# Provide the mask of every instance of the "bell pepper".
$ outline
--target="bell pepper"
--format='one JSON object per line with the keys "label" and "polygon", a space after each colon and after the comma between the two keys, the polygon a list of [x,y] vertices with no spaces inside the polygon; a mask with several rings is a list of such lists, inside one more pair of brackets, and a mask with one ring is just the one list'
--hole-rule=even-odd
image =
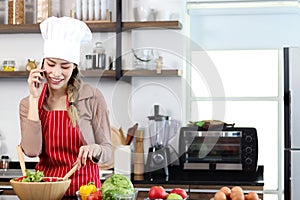
{"label": "bell pepper", "polygon": [[82,200],[86,200],[89,195],[95,192],[97,192],[97,189],[93,182],[91,182],[86,185],[84,185],[80,186],[79,193],[80,191],[81,198]]}

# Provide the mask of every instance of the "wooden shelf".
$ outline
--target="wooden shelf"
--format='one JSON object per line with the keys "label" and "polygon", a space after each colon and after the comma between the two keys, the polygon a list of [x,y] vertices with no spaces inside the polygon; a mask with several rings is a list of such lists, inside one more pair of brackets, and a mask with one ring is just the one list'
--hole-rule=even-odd
{"label": "wooden shelf", "polygon": [[[0,25],[0,34],[7,34],[26,33],[40,33],[40,29],[39,24],[24,24],[16,25],[7,24],[3,25]],[[93,33],[94,32],[113,32],[115,31],[116,23],[112,22],[96,22],[98,23],[87,22],[87,24]]]}
{"label": "wooden shelf", "polygon": [[29,72],[27,71],[0,71],[0,78],[19,78],[28,77]]}
{"label": "wooden shelf", "polygon": [[[181,71],[176,69],[172,70],[162,70],[162,74],[157,74],[155,70],[123,70],[123,76],[128,77],[180,77],[181,75]],[[115,74],[116,74],[115,70],[83,70],[85,71],[81,71],[83,78],[96,78],[100,77],[115,78]],[[0,71],[0,78],[21,78],[28,77],[28,72],[26,71],[16,71],[10,72],[4,71]]]}
{"label": "wooden shelf", "polygon": [[136,70],[123,70],[123,76],[126,77],[180,77],[182,75],[181,70],[173,69],[175,70],[162,70],[162,72],[161,73],[157,73],[156,70],[148,70],[138,69]]}
{"label": "wooden shelf", "polygon": [[111,78],[115,78],[115,70],[85,70],[83,71],[82,69],[81,73],[83,77],[84,79],[84,77],[91,78],[106,77]]}
{"label": "wooden shelf", "polygon": [[[158,29],[156,28],[175,29],[181,29],[182,25],[179,21],[149,21],[147,22],[122,22],[122,31],[128,31],[134,29],[148,29],[153,28]],[[40,31],[39,24],[24,24],[16,25],[7,24],[3,25],[0,25],[0,34],[14,34],[21,33],[25,34],[32,33],[40,33]],[[116,29],[116,23],[114,22],[108,22],[90,21],[86,21],[87,25],[88,25],[92,32],[114,32]]]}
{"label": "wooden shelf", "polygon": [[147,21],[143,22],[123,22],[122,25],[123,28],[122,29],[123,31],[127,31],[133,29],[180,29],[182,28],[182,24],[178,21]]}

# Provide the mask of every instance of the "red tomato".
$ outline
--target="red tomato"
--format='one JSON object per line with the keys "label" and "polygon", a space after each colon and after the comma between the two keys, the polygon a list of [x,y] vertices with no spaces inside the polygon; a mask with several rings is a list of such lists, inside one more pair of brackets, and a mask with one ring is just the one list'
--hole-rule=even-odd
{"label": "red tomato", "polygon": [[26,176],[22,176],[22,177],[15,178],[14,180],[16,181],[20,181],[21,182],[25,177],[26,179]]}
{"label": "red tomato", "polygon": [[179,195],[184,199],[187,198],[187,195],[186,191],[180,188],[176,188],[172,189],[170,193],[175,193]]}
{"label": "red tomato", "polygon": [[87,200],[102,200],[102,199],[101,195],[99,191],[98,191],[91,193],[87,198]]}
{"label": "red tomato", "polygon": [[42,178],[45,182],[55,182],[59,179],[56,177],[46,177]]}
{"label": "red tomato", "polygon": [[149,191],[148,196],[151,199],[161,199],[159,198],[163,199],[167,198],[168,194],[162,186],[152,186]]}

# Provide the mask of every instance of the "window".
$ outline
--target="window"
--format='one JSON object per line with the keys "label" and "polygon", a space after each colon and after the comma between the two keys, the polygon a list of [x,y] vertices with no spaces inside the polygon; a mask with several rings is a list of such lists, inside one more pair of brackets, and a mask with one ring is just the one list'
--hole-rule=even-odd
{"label": "window", "polygon": [[[265,184],[264,189],[274,194],[278,193],[279,181],[278,175],[280,170],[278,156],[280,151],[279,139],[279,131],[280,113],[282,100],[279,96],[279,70],[281,66],[280,60],[281,50],[267,49],[269,50],[220,50],[200,51],[192,52],[190,73],[190,110],[188,119],[192,121],[197,121],[207,119],[221,120],[230,123],[235,123],[237,127],[254,127],[257,129],[259,145],[259,155],[258,164],[264,166],[264,178]],[[223,88],[223,92],[214,89],[216,82],[212,81],[219,75]],[[207,73],[203,65],[209,68],[215,68],[218,74]]]}

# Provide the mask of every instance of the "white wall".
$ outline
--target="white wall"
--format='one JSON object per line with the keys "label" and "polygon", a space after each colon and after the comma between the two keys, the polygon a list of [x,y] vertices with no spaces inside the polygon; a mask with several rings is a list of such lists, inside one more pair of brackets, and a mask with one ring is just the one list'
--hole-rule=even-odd
{"label": "white wall", "polygon": [[[110,113],[111,124],[119,129],[120,125],[126,131],[134,122],[141,122],[141,127],[146,126],[145,121],[147,116],[151,114],[150,108],[154,102],[163,106],[166,115],[169,115],[177,119],[181,120],[182,110],[178,110],[179,105],[183,107],[181,104],[182,98],[181,78],[134,78],[130,81],[116,81],[112,79],[87,78],[83,80],[99,88],[103,93],[107,102]],[[0,131],[1,135],[0,140],[2,144],[0,150],[0,154],[9,154],[14,161],[18,160],[16,146],[20,141],[19,103],[20,99],[28,95],[27,82],[27,78],[0,78],[0,85],[1,96],[0,101]],[[43,41],[40,34],[0,34],[0,61],[11,59],[16,61],[17,70],[24,70],[28,58],[38,60],[42,58],[42,49]],[[180,59],[183,49],[183,42],[178,40],[178,32],[185,32],[182,30],[167,34],[163,32],[155,31],[151,32],[151,37],[147,35],[147,31],[143,32],[139,32],[136,39],[134,33],[123,33],[123,46],[124,52],[130,51],[131,45],[135,45],[140,40],[149,41],[160,41],[169,52],[177,52],[176,55],[164,55],[165,66],[172,67],[181,68]],[[115,56],[115,34],[111,33],[93,33],[93,40],[90,44],[83,46],[81,54],[83,61],[84,55],[92,51],[93,45],[96,41],[103,41],[108,55]],[[172,12],[178,12],[181,18],[184,17],[184,1],[180,0],[176,0],[162,2],[155,0],[150,1],[146,1],[149,6],[167,10],[172,10]],[[124,68],[131,68],[133,58],[128,56],[124,56],[123,61]],[[147,83],[147,90],[143,90],[143,83]],[[166,91],[173,91],[170,93],[164,93],[165,88],[170,88]],[[157,90],[157,84],[164,85]],[[149,84],[149,80],[153,83],[154,87]],[[151,40],[145,40],[144,37],[151,38]],[[132,5],[124,5],[125,8]],[[27,157],[26,160],[32,160]]]}

